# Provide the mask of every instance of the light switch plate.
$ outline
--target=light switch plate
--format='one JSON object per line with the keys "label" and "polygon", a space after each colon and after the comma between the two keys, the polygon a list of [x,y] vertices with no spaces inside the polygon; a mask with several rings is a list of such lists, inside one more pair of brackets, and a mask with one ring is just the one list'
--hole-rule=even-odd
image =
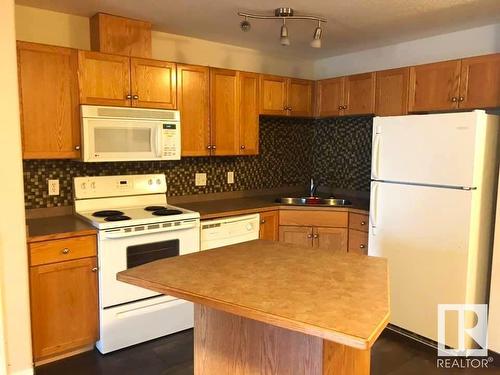
{"label": "light switch plate", "polygon": [[195,176],[195,186],[206,186],[207,182],[207,177],[206,173],[196,173]]}
{"label": "light switch plate", "polygon": [[234,184],[234,171],[231,171],[227,172],[227,183],[230,184]]}
{"label": "light switch plate", "polygon": [[48,192],[49,196],[53,196],[58,195],[60,194],[59,181],[58,179],[49,179],[48,182]]}

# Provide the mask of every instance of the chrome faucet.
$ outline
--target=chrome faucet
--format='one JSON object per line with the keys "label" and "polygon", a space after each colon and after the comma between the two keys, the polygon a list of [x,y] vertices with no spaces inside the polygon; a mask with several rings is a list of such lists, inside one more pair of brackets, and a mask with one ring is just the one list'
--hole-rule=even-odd
{"label": "chrome faucet", "polygon": [[318,185],[314,183],[314,179],[312,178],[311,177],[310,184],[310,197],[314,197],[316,194],[316,190],[317,192]]}

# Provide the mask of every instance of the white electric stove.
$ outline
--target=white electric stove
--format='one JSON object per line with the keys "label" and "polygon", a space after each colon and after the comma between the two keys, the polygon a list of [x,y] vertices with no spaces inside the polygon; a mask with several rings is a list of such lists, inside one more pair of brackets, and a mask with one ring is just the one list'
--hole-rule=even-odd
{"label": "white electric stove", "polygon": [[126,269],[157,260],[200,251],[200,228],[199,213],[168,205],[166,195],[167,188],[165,176],[161,174],[147,175],[80,177],[74,178],[75,206],[75,213],[98,229],[99,298],[100,328],[100,339],[96,345],[103,354],[132,345],[193,327],[193,305],[189,302],[160,294],[116,280],[116,274]]}

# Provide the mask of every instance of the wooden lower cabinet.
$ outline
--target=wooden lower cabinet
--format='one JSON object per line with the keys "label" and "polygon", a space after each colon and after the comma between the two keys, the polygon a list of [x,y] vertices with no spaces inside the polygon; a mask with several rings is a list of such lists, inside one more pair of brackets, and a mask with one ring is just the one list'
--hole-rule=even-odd
{"label": "wooden lower cabinet", "polygon": [[259,235],[259,239],[265,240],[278,241],[279,237],[279,215],[278,211],[268,211],[260,213],[260,222]]}
{"label": "wooden lower cabinet", "polygon": [[363,255],[367,255],[368,247],[368,233],[363,231],[349,229],[349,241],[348,252],[353,253],[361,254]]}
{"label": "wooden lower cabinet", "polygon": [[312,239],[313,233],[313,227],[294,226],[284,225],[279,225],[279,241],[303,246],[307,246],[312,247],[313,243]]}
{"label": "wooden lower cabinet", "polygon": [[348,229],[344,228],[313,227],[313,247],[319,249],[323,249],[338,252],[347,252]]}

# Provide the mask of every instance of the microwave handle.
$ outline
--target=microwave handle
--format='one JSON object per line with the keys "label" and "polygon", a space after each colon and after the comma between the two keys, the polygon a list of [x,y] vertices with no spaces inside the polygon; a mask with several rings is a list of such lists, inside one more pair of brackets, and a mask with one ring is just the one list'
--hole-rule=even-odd
{"label": "microwave handle", "polygon": [[156,139],[155,144],[156,150],[156,155],[159,159],[162,155],[161,151],[162,145],[162,138],[161,140],[162,133],[162,129],[161,127],[157,127],[156,130]]}

